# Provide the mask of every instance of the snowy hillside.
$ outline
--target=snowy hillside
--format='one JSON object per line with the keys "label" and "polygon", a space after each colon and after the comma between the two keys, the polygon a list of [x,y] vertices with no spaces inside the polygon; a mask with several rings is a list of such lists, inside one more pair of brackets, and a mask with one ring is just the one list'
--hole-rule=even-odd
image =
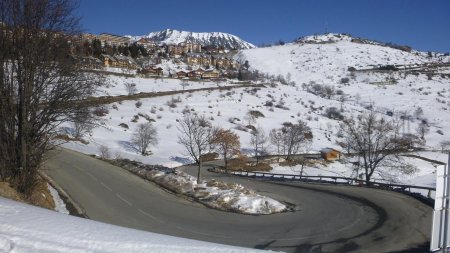
{"label": "snowy hillside", "polygon": [[[182,145],[178,143],[178,120],[187,112],[194,112],[207,117],[213,125],[231,129],[240,136],[242,152],[252,156],[249,125],[263,128],[267,135],[272,129],[281,127],[284,122],[294,123],[299,120],[306,122],[312,130],[313,142],[309,152],[317,152],[326,146],[340,149],[338,132],[340,121],[327,115],[327,110],[334,107],[344,116],[353,117],[367,112],[370,107],[387,119],[392,118],[401,119],[403,132],[417,134],[416,129],[421,122],[426,121],[430,131],[424,134],[425,141],[424,148],[435,150],[440,149],[440,141],[450,140],[450,132],[446,129],[450,122],[450,102],[449,67],[424,68],[425,64],[433,64],[449,60],[436,57],[430,58],[426,53],[413,51],[409,52],[375,44],[359,43],[352,42],[350,38],[342,37],[333,42],[321,43],[297,43],[274,47],[243,50],[236,56],[242,61],[248,60],[251,69],[286,79],[289,85],[275,84],[267,85],[263,88],[234,88],[230,90],[201,91],[167,96],[141,99],[139,106],[132,100],[108,105],[109,113],[105,118],[105,128],[96,128],[91,135],[84,137],[90,144],[69,143],[64,146],[89,154],[99,154],[99,147],[104,146],[108,147],[112,156],[134,159],[151,164],[160,164],[173,167],[190,162]],[[159,144],[151,148],[152,156],[142,156],[128,148],[130,139],[137,125],[151,120],[158,130]],[[123,83],[132,81],[138,84],[139,91],[175,89],[182,90],[177,80],[169,79],[140,80],[136,78],[110,78],[115,81],[105,93],[114,95],[122,93]],[[415,162],[421,172],[406,178],[393,178],[398,182],[416,182],[417,177],[430,176],[434,171],[432,167]],[[310,90],[316,86],[334,86],[334,92],[327,97]],[[397,65],[400,71],[382,71],[377,68],[381,65]],[[192,87],[212,87],[218,84],[212,82],[192,83]],[[262,116],[255,119],[249,119],[248,115],[249,111],[259,111]],[[328,41],[328,38],[316,37],[317,40]],[[269,151],[274,152],[274,148],[269,146]],[[349,71],[350,66],[356,70]],[[400,70],[407,67],[411,70]],[[420,166],[428,166],[421,170]]]}
{"label": "snowy hillside", "polygon": [[199,33],[167,29],[165,30],[151,33],[147,35],[141,36],[131,37],[135,40],[145,37],[150,39],[158,43],[163,44],[175,44],[187,42],[195,43],[200,44],[204,46],[214,46],[218,47],[221,46],[227,49],[246,49],[255,48],[255,46],[243,40],[236,36],[227,33],[215,32],[207,32]]}
{"label": "snowy hillside", "polygon": [[242,248],[179,238],[175,237],[120,227],[62,214],[43,209],[6,199],[0,197],[0,252],[44,253],[53,252],[99,252],[135,252],[151,252],[170,253],[197,252],[201,253],[212,252],[232,253],[257,252],[263,252],[258,250]]}
{"label": "snowy hillside", "polygon": [[[296,43],[280,46],[247,50],[242,50],[238,56],[240,61],[248,60],[251,69],[276,76],[280,75],[303,90],[314,84],[334,86],[340,95],[332,96],[330,103],[340,101],[344,105],[350,103],[360,107],[359,111],[369,106],[373,106],[375,110],[386,116],[387,111],[392,112],[393,117],[410,116],[411,120],[405,123],[405,131],[414,132],[418,118],[425,119],[433,127],[426,139],[429,147],[438,148],[439,141],[450,139],[450,133],[444,131],[444,127],[450,123],[450,114],[447,109],[450,104],[450,76],[441,74],[449,72],[449,66],[431,69],[425,68],[419,71],[402,69],[419,69],[427,64],[448,63],[449,58],[441,57],[429,58],[426,53],[414,51],[408,52],[374,44],[359,43],[351,42],[351,38],[347,36],[337,38],[332,35],[316,36],[316,42],[329,41],[323,44],[309,43],[304,41],[311,41],[312,36],[300,43]],[[400,71],[380,71],[371,69],[388,65],[397,65]],[[411,117],[417,111],[424,111],[419,117]],[[362,71],[349,71],[350,67]]]}
{"label": "snowy hillside", "polygon": [[[290,73],[292,80],[299,84],[314,81],[321,83],[339,84],[340,78],[348,77],[350,74],[347,68],[352,67],[359,69],[364,69],[382,65],[409,65],[429,63],[431,60],[423,53],[415,51],[409,52],[373,44],[366,44],[351,42],[351,37],[345,36],[338,38],[331,35],[324,35],[315,37],[309,36],[304,38],[297,43],[293,43],[282,46],[275,46],[267,48],[260,48],[249,50],[244,50],[237,56],[240,61],[248,60],[252,69],[256,69],[264,73],[268,73],[272,75],[281,75],[285,77]],[[374,81],[380,79],[380,76],[373,77]]]}

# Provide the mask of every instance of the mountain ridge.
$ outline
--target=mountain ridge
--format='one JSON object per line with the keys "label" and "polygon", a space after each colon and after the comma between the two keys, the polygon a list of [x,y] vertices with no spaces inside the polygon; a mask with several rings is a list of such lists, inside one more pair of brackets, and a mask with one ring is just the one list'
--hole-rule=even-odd
{"label": "mountain ridge", "polygon": [[186,43],[188,42],[201,44],[203,46],[208,46],[223,47],[226,49],[246,49],[257,48],[254,45],[242,39],[237,36],[227,33],[219,32],[197,32],[183,31],[170,29],[166,29],[161,31],[152,32],[146,35],[136,36],[127,36],[134,40],[138,40],[142,38],[147,38],[152,40],[160,44],[173,44]]}

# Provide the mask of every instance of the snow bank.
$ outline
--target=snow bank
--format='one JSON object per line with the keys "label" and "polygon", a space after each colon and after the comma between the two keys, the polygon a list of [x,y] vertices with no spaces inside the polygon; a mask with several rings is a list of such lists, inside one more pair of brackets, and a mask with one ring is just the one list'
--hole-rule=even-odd
{"label": "snow bank", "polygon": [[222,182],[213,180],[197,184],[196,178],[189,175],[181,171],[161,166],[153,166],[127,160],[115,160],[113,163],[143,178],[154,182],[169,190],[178,194],[182,194],[192,198],[209,207],[221,210],[241,213],[246,214],[271,214],[286,211],[287,207],[283,204],[275,200],[258,194],[252,190],[247,189],[240,185]]}
{"label": "snow bank", "polygon": [[69,214],[69,212],[64,202],[59,195],[58,191],[51,186],[51,185],[47,183],[47,186],[51,194],[55,204],[55,211],[65,214]]}
{"label": "snow bank", "polygon": [[78,253],[85,252],[108,252],[114,253],[130,252],[175,253],[194,252],[199,253],[214,252],[227,253],[262,252],[258,250],[235,247],[180,238],[125,228],[89,220],[61,214],[10,200],[0,197],[0,252],[4,253],[9,252],[31,253],[68,252]]}

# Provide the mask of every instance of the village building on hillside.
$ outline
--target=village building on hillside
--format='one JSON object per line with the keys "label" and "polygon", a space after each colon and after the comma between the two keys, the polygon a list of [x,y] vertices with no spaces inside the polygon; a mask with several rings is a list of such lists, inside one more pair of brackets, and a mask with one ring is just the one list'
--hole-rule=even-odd
{"label": "village building on hillside", "polygon": [[189,73],[188,71],[188,76],[189,78],[198,79],[202,78],[204,71],[203,69],[199,68],[200,69],[190,71]]}
{"label": "village building on hillside", "polygon": [[341,152],[335,149],[331,148],[325,148],[320,151],[321,155],[322,158],[327,161],[331,161],[340,160],[342,155]]}
{"label": "village building on hillside", "polygon": [[184,54],[193,53],[201,53],[202,48],[200,44],[190,43],[180,43],[178,44],[172,44],[167,46],[167,51],[170,55],[175,56],[180,56]]}
{"label": "village building on hillside", "polygon": [[147,67],[141,70],[141,73],[148,76],[163,76],[163,69],[161,67],[151,66],[147,66]]}
{"label": "village building on hillside", "polygon": [[190,66],[197,65],[204,66],[209,66],[213,63],[212,62],[211,56],[205,54],[189,53],[187,54],[186,55],[186,63]]}
{"label": "village building on hillside", "polygon": [[100,57],[100,59],[103,63],[105,67],[113,67],[111,66],[115,65],[116,59],[115,60],[112,56],[105,54],[101,54]]}
{"label": "village building on hillside", "polygon": [[132,69],[134,70],[139,68],[139,66],[131,57],[120,55],[111,56],[106,54],[101,54],[100,59],[103,63],[105,67],[110,67],[121,68]]}
{"label": "village building on hillside", "polygon": [[218,46],[220,47],[209,45],[211,46],[204,46],[202,49],[203,52],[209,54],[221,54],[225,53],[225,48],[222,46]]}
{"label": "village building on hillside", "polygon": [[103,47],[107,45],[112,46],[124,46],[129,44],[131,40],[130,38],[117,35],[110,34],[106,33],[103,33],[99,35],[98,34],[97,39],[101,41],[102,47]]}
{"label": "village building on hillside", "polygon": [[113,57],[117,60],[116,65],[117,63],[116,67],[120,68],[133,69],[138,69],[139,67],[139,66],[131,57],[127,56],[120,55],[116,55]]}
{"label": "village building on hillside", "polygon": [[154,53],[158,51],[159,47],[157,43],[152,40],[148,38],[142,38],[137,41],[136,40],[136,44],[142,46],[147,52],[148,53]]}
{"label": "village building on hillside", "polygon": [[85,57],[73,55],[72,58],[74,60],[75,64],[81,68],[88,69],[99,69],[103,67],[104,65],[100,59],[90,56]]}
{"label": "village building on hillside", "polygon": [[172,56],[181,56],[183,54],[184,50],[185,49],[181,46],[177,45],[168,45],[167,48],[167,52]]}
{"label": "village building on hillside", "polygon": [[201,53],[201,46],[200,44],[192,43],[186,43],[182,46],[184,46],[184,53]]}
{"label": "village building on hillside", "polygon": [[99,39],[97,38],[98,36],[94,34],[85,33],[87,34],[82,34],[81,36],[81,40],[83,41],[87,41],[91,42],[96,39]]}
{"label": "village building on hillside", "polygon": [[220,72],[214,69],[209,69],[211,70],[206,70],[203,72],[202,79],[210,79],[219,78],[220,74]]}
{"label": "village building on hillside", "polygon": [[212,65],[219,69],[228,69],[233,67],[232,61],[233,63],[233,61],[228,58],[221,56],[214,56],[216,57],[212,57]]}
{"label": "village building on hillside", "polygon": [[186,59],[186,63],[190,66],[194,66],[198,65],[199,66],[208,67],[213,66],[218,69],[237,69],[240,65],[235,61],[226,57],[219,55],[195,54],[197,53],[187,53],[185,59]]}
{"label": "village building on hillside", "polygon": [[178,78],[183,78],[187,77],[187,72],[183,71],[180,71],[176,72],[175,76]]}

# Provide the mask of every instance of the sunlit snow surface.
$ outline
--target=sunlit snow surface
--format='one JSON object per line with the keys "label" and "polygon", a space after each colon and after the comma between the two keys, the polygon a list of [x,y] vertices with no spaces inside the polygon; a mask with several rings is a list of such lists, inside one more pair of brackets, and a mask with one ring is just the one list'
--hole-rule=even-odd
{"label": "sunlit snow surface", "polygon": [[69,253],[102,252],[139,252],[146,253],[151,252],[168,253],[215,252],[228,253],[261,252],[257,250],[222,245],[180,238],[125,228],[66,215],[44,209],[5,199],[0,197],[0,253],[34,253],[65,252]]}

